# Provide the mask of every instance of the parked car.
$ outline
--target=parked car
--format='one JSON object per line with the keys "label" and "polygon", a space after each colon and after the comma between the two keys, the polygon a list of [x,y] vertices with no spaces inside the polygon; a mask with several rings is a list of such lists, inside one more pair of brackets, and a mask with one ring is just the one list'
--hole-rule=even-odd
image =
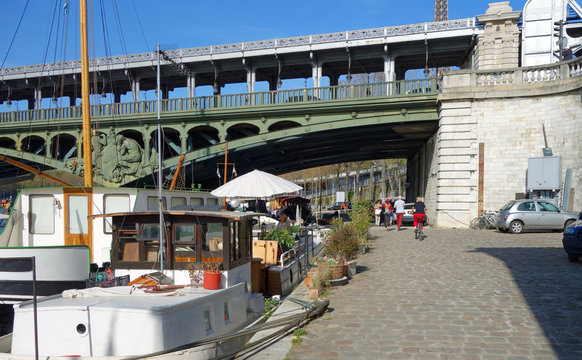
{"label": "parked car", "polygon": [[341,202],[336,202],[336,203],[332,205],[327,208],[329,210],[342,210],[342,203],[343,205],[343,209],[351,209],[351,203]]}
{"label": "parked car", "polygon": [[562,230],[577,220],[578,214],[561,210],[551,202],[547,200],[538,200],[527,199],[523,200],[514,200],[510,201],[501,208],[496,219],[496,226],[501,231],[509,231],[515,234],[520,233],[525,230],[543,229],[548,230]]}
{"label": "parked car", "polygon": [[[414,222],[414,216],[411,210],[414,204],[415,203],[405,203],[404,208],[404,213],[402,221],[403,224],[411,224],[411,226]],[[423,225],[427,225],[427,216],[425,213],[425,217],[423,219]]]}
{"label": "parked car", "polygon": [[[565,252],[568,254],[568,258],[570,262],[574,262],[578,261],[578,257],[582,257],[582,220],[578,220],[565,228],[562,241]],[[582,218],[582,212],[581,215]]]}

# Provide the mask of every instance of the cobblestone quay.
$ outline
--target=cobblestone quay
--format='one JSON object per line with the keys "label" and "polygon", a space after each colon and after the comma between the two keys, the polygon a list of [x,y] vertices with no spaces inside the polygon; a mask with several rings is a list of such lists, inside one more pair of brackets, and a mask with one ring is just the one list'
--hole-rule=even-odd
{"label": "cobblestone quay", "polygon": [[561,244],[561,233],[529,233],[514,235],[492,231],[426,229],[427,239],[415,241],[411,227],[401,231],[372,228],[371,234],[374,241],[372,250],[358,258],[359,273],[346,286],[334,288],[330,296],[330,311],[307,326],[303,340],[288,353],[288,359],[555,359],[582,359],[582,263],[569,263]]}

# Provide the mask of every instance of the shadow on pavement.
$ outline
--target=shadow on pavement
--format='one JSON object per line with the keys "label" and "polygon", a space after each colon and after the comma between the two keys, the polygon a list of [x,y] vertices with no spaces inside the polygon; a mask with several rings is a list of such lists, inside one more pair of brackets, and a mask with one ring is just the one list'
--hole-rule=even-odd
{"label": "shadow on pavement", "polygon": [[473,251],[487,254],[504,262],[518,285],[532,312],[559,359],[582,359],[582,263],[569,263],[566,254],[562,248],[518,247],[520,248],[478,248]]}

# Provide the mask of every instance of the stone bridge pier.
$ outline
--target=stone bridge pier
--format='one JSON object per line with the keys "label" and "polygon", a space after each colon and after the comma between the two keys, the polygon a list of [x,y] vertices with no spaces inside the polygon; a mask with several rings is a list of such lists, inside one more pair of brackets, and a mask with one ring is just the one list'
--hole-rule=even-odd
{"label": "stone bridge pier", "polygon": [[483,210],[497,210],[510,200],[525,197],[528,157],[542,157],[546,138],[548,147],[552,148],[553,155],[562,157],[562,184],[567,169],[572,169],[571,202],[562,205],[563,209],[578,212],[582,210],[582,58],[566,62],[535,67],[470,71],[460,70],[445,73],[442,84],[442,93],[438,95],[439,113],[439,127],[437,133],[426,142],[415,155],[409,158],[407,200],[412,202],[415,196],[424,196],[431,224],[444,227],[464,227]]}

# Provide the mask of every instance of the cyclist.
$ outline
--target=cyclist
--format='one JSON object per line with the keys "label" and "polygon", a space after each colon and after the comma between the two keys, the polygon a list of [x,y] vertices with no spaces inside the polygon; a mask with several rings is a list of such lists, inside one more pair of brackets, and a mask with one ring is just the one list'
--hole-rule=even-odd
{"label": "cyclist", "polygon": [[416,231],[419,220],[422,223],[426,213],[426,207],[421,197],[417,197],[411,211],[413,212],[414,219],[414,223],[415,233]]}

